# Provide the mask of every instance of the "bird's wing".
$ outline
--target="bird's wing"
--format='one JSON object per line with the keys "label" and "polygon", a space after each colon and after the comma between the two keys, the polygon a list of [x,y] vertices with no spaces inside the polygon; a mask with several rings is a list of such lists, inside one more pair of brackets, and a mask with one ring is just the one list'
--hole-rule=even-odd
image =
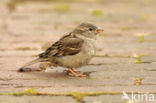
{"label": "bird's wing", "polygon": [[56,42],[44,52],[40,54],[39,55],[40,58],[45,58],[54,57],[58,57],[70,55],[74,55],[80,52],[82,45],[84,42],[82,39],[74,37],[75,36],[68,34],[70,35],[67,35],[63,37],[58,41]]}

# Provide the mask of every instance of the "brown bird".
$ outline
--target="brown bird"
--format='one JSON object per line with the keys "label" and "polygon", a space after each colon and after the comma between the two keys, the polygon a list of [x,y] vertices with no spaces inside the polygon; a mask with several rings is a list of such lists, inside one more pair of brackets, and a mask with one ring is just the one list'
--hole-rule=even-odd
{"label": "brown bird", "polygon": [[17,71],[21,72],[30,71],[32,70],[30,68],[26,68],[27,66],[40,62],[48,62],[52,65],[50,66],[60,66],[68,68],[67,72],[71,74],[70,75],[78,77],[82,77],[87,76],[82,73],[73,70],[73,68],[77,68],[83,66],[87,64],[95,54],[96,52],[95,44],[96,36],[97,34],[102,32],[103,30],[100,28],[92,24],[86,22],[79,25],[71,32],[67,35],[64,36],[59,40],[53,44],[44,52],[38,55],[38,58],[26,64]]}

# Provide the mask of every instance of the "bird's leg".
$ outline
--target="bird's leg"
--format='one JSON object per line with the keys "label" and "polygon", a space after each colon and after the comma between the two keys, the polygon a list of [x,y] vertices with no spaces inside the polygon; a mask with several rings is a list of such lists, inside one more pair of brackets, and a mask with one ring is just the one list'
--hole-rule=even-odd
{"label": "bird's leg", "polygon": [[78,74],[76,70],[75,72],[72,68],[69,68],[67,71],[68,75],[78,77],[85,77],[87,76],[82,73],[81,74],[79,70],[78,72],[79,72]]}
{"label": "bird's leg", "polygon": [[[74,72],[78,73],[82,73],[80,72],[82,71],[74,70],[71,68]],[[68,70],[69,69],[65,70],[62,72],[70,73],[72,73]]]}

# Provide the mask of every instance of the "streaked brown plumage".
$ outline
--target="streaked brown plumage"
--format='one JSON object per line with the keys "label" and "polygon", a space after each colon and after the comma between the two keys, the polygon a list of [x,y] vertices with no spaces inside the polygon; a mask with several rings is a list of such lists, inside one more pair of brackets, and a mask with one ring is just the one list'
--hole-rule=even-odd
{"label": "streaked brown plumage", "polygon": [[32,69],[24,68],[30,65],[34,64],[38,62],[49,62],[54,66],[60,66],[64,67],[69,68],[68,71],[72,73],[75,76],[85,76],[81,73],[82,74],[78,74],[72,69],[71,68],[77,68],[87,64],[90,60],[95,54],[96,50],[94,43],[95,43],[95,35],[103,31],[101,28],[99,28],[92,24],[88,23],[83,23],[81,24],[71,32],[67,35],[63,36],[60,40],[51,45],[46,51],[38,55],[38,58],[26,64],[18,70],[19,72],[28,71]]}

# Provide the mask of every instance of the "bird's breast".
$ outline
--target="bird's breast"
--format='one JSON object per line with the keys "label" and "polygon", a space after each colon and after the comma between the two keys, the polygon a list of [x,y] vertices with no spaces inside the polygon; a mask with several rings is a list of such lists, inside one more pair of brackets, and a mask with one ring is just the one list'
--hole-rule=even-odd
{"label": "bird's breast", "polygon": [[96,54],[96,50],[95,41],[87,40],[89,41],[85,41],[83,47],[82,46],[82,51],[85,52],[86,55],[94,56]]}

